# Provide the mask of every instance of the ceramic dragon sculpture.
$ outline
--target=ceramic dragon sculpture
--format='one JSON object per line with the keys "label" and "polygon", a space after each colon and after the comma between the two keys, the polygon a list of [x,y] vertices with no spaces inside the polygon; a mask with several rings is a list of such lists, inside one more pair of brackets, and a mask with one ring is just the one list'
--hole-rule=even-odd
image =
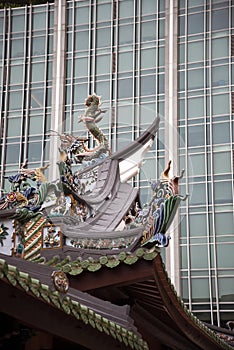
{"label": "ceramic dragon sculpture", "polygon": [[107,111],[100,108],[101,104],[101,97],[94,94],[88,96],[85,102],[87,108],[84,115],[80,117],[79,122],[83,121],[88,131],[94,138],[97,141],[98,145],[91,149],[88,148],[84,145],[85,152],[79,156],[83,156],[87,159],[92,159],[101,155],[101,154],[105,154],[110,155],[110,150],[108,141],[106,137],[102,131],[96,124],[102,120],[102,114]]}
{"label": "ceramic dragon sculpture", "polygon": [[107,111],[100,108],[101,104],[101,97],[95,94],[89,95],[85,101],[85,105],[87,106],[85,113],[79,118],[78,123],[83,122],[89,134],[92,135],[98,146],[91,148],[87,147],[86,143],[89,139],[85,137],[76,136],[68,134],[60,134],[54,130],[50,130],[59,136],[61,142],[59,150],[60,152],[60,160],[65,161],[70,163],[83,163],[105,158],[111,154],[110,150],[109,143],[106,137],[102,131],[96,124],[102,120],[102,115]]}

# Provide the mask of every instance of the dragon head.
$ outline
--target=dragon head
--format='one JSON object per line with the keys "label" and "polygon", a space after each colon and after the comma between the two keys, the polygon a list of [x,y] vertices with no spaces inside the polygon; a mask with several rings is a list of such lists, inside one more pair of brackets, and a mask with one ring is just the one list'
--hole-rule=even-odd
{"label": "dragon head", "polygon": [[100,106],[101,104],[101,96],[97,96],[94,92],[94,94],[88,96],[86,100],[85,99],[85,104],[88,108],[89,107],[92,105]]}

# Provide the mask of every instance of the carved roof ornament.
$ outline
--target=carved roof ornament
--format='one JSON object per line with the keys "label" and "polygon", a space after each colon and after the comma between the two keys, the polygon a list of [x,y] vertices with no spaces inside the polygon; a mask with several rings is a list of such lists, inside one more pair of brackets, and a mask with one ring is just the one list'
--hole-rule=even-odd
{"label": "carved roof ornament", "polygon": [[[178,194],[178,180],[183,176],[169,178],[170,162],[159,180],[150,182],[153,193],[152,198],[149,204],[142,207],[138,189],[131,186],[127,181],[139,172],[145,154],[151,147],[159,126],[159,117],[152,124],[137,140],[132,142],[121,151],[111,154],[107,138],[97,124],[102,118],[106,110],[101,109],[101,96],[92,93],[85,101],[86,109],[84,115],[80,116],[78,122],[84,123],[88,133],[88,137],[57,133],[55,130],[51,135],[59,137],[61,142],[59,149],[60,157],[58,164],[60,176],[56,181],[48,182],[44,173],[49,164],[33,169],[27,169],[27,160],[23,163],[18,173],[8,177],[11,187],[9,193],[3,191],[0,200],[0,217],[14,222],[12,233],[8,238],[13,240],[12,250],[16,256],[29,260],[35,260],[49,251],[70,247],[78,251],[87,251],[92,257],[92,251],[99,251],[101,255],[124,251],[134,252],[139,248],[150,249],[154,247],[168,247],[170,237],[166,233],[181,200],[186,199]],[[97,146],[90,148],[85,143],[92,137]],[[52,229],[56,230],[53,234],[48,230]],[[9,221],[5,226],[10,229]],[[20,254],[17,252],[20,245]]]}
{"label": "carved roof ornament", "polygon": [[66,275],[63,271],[53,271],[52,276],[53,283],[56,289],[57,290],[62,293],[66,293],[68,291],[69,287],[69,281]]}

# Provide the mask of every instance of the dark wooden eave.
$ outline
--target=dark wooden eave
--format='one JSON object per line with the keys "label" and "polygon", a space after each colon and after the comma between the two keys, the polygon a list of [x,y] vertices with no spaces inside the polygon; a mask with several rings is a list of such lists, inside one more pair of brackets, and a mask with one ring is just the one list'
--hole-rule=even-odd
{"label": "dark wooden eave", "polygon": [[[206,350],[233,349],[187,310],[173,288],[165,270],[160,254],[158,253],[154,259],[150,261],[139,260],[130,266],[120,264],[112,269],[102,268],[95,272],[84,272],[78,276],[69,276],[71,286],[66,296],[80,301],[94,311],[127,329],[142,335],[143,339],[147,341],[150,350],[160,349],[161,344],[165,345],[170,350]],[[19,290],[18,286],[14,287],[7,284],[4,278],[1,282],[0,296],[6,301],[0,305],[0,312],[4,312],[26,323],[45,331],[50,330],[52,334],[58,335],[58,330],[63,338],[78,342],[82,345],[92,349],[97,349],[97,343],[90,344],[92,336],[102,338],[108,349],[129,349],[124,344],[103,333],[98,334],[97,329],[92,329],[89,324],[86,325],[63,312],[47,304],[41,299]],[[14,264],[22,271],[29,273],[31,277],[39,278],[44,283],[50,286],[52,267],[40,265],[15,258],[0,255],[0,258],[6,259],[8,263]],[[63,323],[71,325],[71,329],[62,331],[58,325]],[[32,315],[32,305],[41,322],[41,327]],[[83,337],[77,339],[77,326],[83,333]],[[43,320],[48,311],[51,319],[43,324]],[[26,304],[26,312],[23,310]]]}
{"label": "dark wooden eave", "polygon": [[[152,350],[157,349],[158,342],[165,345],[170,349],[185,350],[209,350],[232,349],[229,345],[222,341],[191,313],[187,309],[176,293],[168,277],[162,262],[161,256],[159,253],[153,261],[142,264],[139,261],[134,267],[135,274],[130,272],[131,268],[124,266],[125,276],[122,270],[117,268],[113,278],[106,278],[106,283],[105,287],[89,291],[100,298],[116,303],[127,302],[131,305],[131,310],[130,314],[139,330],[144,336]],[[88,286],[88,279],[92,277],[91,276],[81,276],[81,284]],[[98,280],[103,279],[97,272],[94,277],[98,285]],[[118,271],[121,273],[118,277]],[[117,280],[119,277],[119,285]]]}
{"label": "dark wooden eave", "polygon": [[[129,315],[129,306],[119,306],[97,298],[89,294],[70,287],[66,294],[58,293],[54,288],[51,276],[55,269],[49,266],[41,265],[20,259],[10,257],[0,254],[0,261],[1,265],[0,274],[1,278],[0,283],[0,296],[4,302],[0,306],[0,312],[4,313],[19,320],[23,323],[32,327],[73,342],[94,350],[98,347],[104,349],[130,349],[130,343],[134,336],[134,341],[143,345],[138,349],[143,349],[145,343],[142,339],[136,328],[132,319]],[[19,271],[23,275],[19,279]],[[113,337],[118,331],[118,337]],[[57,301],[53,304],[54,296]]]}

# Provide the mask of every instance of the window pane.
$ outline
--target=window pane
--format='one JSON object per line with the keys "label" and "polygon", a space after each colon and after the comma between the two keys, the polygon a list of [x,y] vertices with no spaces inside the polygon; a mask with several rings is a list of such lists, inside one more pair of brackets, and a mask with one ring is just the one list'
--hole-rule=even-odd
{"label": "window pane", "polygon": [[182,279],[182,297],[184,301],[188,301],[189,296],[188,285],[188,279]]}
{"label": "window pane", "polygon": [[188,267],[188,262],[187,251],[187,247],[183,246],[181,248],[181,267],[187,269]]}
{"label": "window pane", "polygon": [[192,0],[188,0],[188,8],[191,8],[195,6],[204,5],[204,0],[195,0],[197,1]]}
{"label": "window pane", "polygon": [[[159,74],[158,77],[158,91],[159,95],[160,93],[164,93],[165,91],[165,78],[164,74]],[[154,95],[154,92],[153,93]]]}
{"label": "window pane", "polygon": [[85,56],[85,58],[76,58],[74,61],[74,76],[75,78],[85,76],[89,75],[88,74],[88,60]]}
{"label": "window pane", "polygon": [[10,69],[10,84],[19,84],[23,82],[23,65],[19,65],[21,66],[11,66]]}
{"label": "window pane", "polygon": [[197,126],[189,126],[188,129],[188,146],[190,147],[197,146],[201,146],[205,144],[204,131],[204,126],[200,125],[195,125]]}
{"label": "window pane", "polygon": [[207,236],[207,224],[206,215],[202,214],[197,214],[199,215],[190,215],[189,217],[189,221],[190,225],[189,228],[190,236],[194,237],[199,236]]}
{"label": "window pane", "polygon": [[21,118],[8,118],[7,125],[7,136],[17,136],[21,135]]}
{"label": "window pane", "polygon": [[31,108],[36,108],[43,107],[44,105],[44,89],[40,88],[42,89],[35,89],[31,90],[31,94],[30,105]]}
{"label": "window pane", "polygon": [[132,106],[119,106],[117,112],[117,117],[118,125],[127,125],[132,124]]}
{"label": "window pane", "polygon": [[105,100],[109,100],[110,96],[110,82],[108,81],[103,81],[101,82],[97,82],[96,85],[96,90],[97,94],[102,96],[102,100],[104,101]]}
{"label": "window pane", "polygon": [[33,30],[42,30],[46,28],[46,12],[41,12],[43,13],[34,13],[32,17],[33,21]]}
{"label": "window pane", "polygon": [[155,88],[156,80],[155,76],[151,75],[152,76],[145,76],[141,77],[141,94],[142,96],[147,95],[151,95],[155,94]]}
{"label": "window pane", "polygon": [[100,22],[107,21],[111,19],[111,4],[99,4],[97,7],[97,21]]}
{"label": "window pane", "polygon": [[204,42],[202,41],[200,42],[192,42],[188,43],[188,49],[187,53],[188,57],[188,62],[191,62],[200,61],[204,59]]}
{"label": "window pane", "polygon": [[229,143],[230,141],[230,132],[229,123],[217,123],[213,124],[213,143],[216,144]]}
{"label": "window pane", "polygon": [[214,184],[214,197],[215,203],[220,204],[226,203],[230,203],[233,201],[232,194],[232,186],[231,182],[217,182],[215,183]]}
{"label": "window pane", "polygon": [[190,160],[189,165],[189,176],[193,176],[204,175],[205,173],[205,154],[196,154],[192,155],[192,153],[189,157]]}
{"label": "window pane", "polygon": [[78,104],[82,103],[82,105],[87,97],[88,93],[88,88],[87,84],[75,84],[74,87],[74,104]]}
{"label": "window pane", "polygon": [[34,37],[32,40],[32,54],[33,56],[44,55],[45,53],[45,37]]}
{"label": "window pane", "polygon": [[[199,302],[203,301],[208,301],[209,299],[209,282],[208,278],[203,279],[199,278],[194,279],[193,277],[191,281],[192,289],[192,297],[193,301],[199,301]],[[197,252],[198,254],[197,258],[198,257],[201,256],[201,253]]]}
{"label": "window pane", "polygon": [[188,34],[194,34],[199,33],[204,31],[204,15],[203,13],[200,13],[196,14],[188,15]]}
{"label": "window pane", "polygon": [[160,20],[159,21],[159,39],[163,39],[165,36],[165,21],[166,20],[162,19]]}
{"label": "window pane", "polygon": [[42,146],[40,142],[30,142],[28,146],[28,160],[29,162],[33,162],[40,161],[41,159],[42,150]]}
{"label": "window pane", "polygon": [[188,99],[188,118],[196,118],[203,117],[204,115],[204,99],[203,97],[200,97],[196,98]]}
{"label": "window pane", "polygon": [[[234,298],[233,281],[233,277],[219,277],[219,281],[218,279],[219,285],[219,297],[221,302],[228,302],[228,301],[233,303]],[[233,315],[233,313],[232,313],[227,316],[226,321],[232,319]],[[233,311],[233,306],[232,309]]]}
{"label": "window pane", "polygon": [[125,98],[130,97],[132,96],[133,88],[133,82],[132,78],[127,78],[129,79],[122,79],[118,81],[118,98]]}
{"label": "window pane", "polygon": [[89,44],[89,35],[88,31],[80,31],[75,33],[75,46],[74,50],[76,51],[83,50],[88,50]]}
{"label": "window pane", "polygon": [[220,95],[213,95],[212,98],[212,105],[213,109],[212,111],[212,115],[222,115],[229,114],[229,95],[227,94],[222,94]]}
{"label": "window pane", "polygon": [[6,163],[18,163],[19,159],[19,144],[7,144],[6,149]]}
{"label": "window pane", "polygon": [[110,72],[110,68],[111,62],[110,55],[102,55],[100,56],[96,56],[96,73],[97,75],[102,74],[109,74]]}
{"label": "window pane", "polygon": [[87,7],[78,7],[79,3],[77,1],[77,7],[75,11],[75,23],[81,25],[79,24],[83,24],[88,23],[89,19],[89,8]]}
{"label": "window pane", "polygon": [[158,65],[160,66],[164,66],[165,64],[165,48],[163,47],[159,47],[158,52]]}
{"label": "window pane", "polygon": [[179,19],[179,35],[181,36],[185,35],[185,16],[180,16]]}
{"label": "window pane", "polygon": [[44,62],[42,63],[33,63],[31,66],[31,81],[34,82],[44,81],[44,74],[45,64]]}
{"label": "window pane", "polygon": [[12,16],[11,18],[12,32],[22,32],[24,31],[25,23],[25,17],[21,15],[21,16],[19,15],[17,16]]}
{"label": "window pane", "polygon": [[217,67],[213,67],[212,72],[212,85],[214,86],[218,86],[227,85],[229,82],[229,72],[228,65],[224,65]]}
{"label": "window pane", "polygon": [[192,269],[203,268],[207,268],[208,266],[208,256],[207,247],[204,245],[192,245],[190,246],[191,260],[191,265]]}
{"label": "window pane", "polygon": [[227,57],[229,54],[229,46],[228,37],[224,37],[222,38],[217,38],[212,40],[212,57],[213,59],[217,59],[223,57]]}
{"label": "window pane", "polygon": [[215,216],[215,223],[216,235],[233,235],[233,230],[234,224],[233,213],[229,212],[227,213],[216,213]]}
{"label": "window pane", "polygon": [[205,204],[206,202],[206,189],[205,184],[193,184],[191,187],[189,192],[190,196],[190,201],[189,201],[191,205]]}
{"label": "window pane", "polygon": [[188,70],[188,89],[194,89],[203,88],[204,84],[204,71],[201,69],[194,69],[192,70]]}
{"label": "window pane", "polygon": [[132,43],[133,39],[133,26],[131,25],[127,25],[125,26],[120,26],[119,29],[119,45],[123,44]]}
{"label": "window pane", "polygon": [[11,42],[11,56],[12,58],[23,57],[24,55],[24,39],[20,39],[18,38],[16,39],[12,39]]}
{"label": "window pane", "polygon": [[134,16],[134,4],[133,0],[126,0],[119,2],[119,17],[122,18],[130,17]]}
{"label": "window pane", "polygon": [[217,256],[218,264],[219,268],[233,268],[234,264],[234,258],[233,249],[233,245],[227,244],[218,244],[217,247]]}
{"label": "window pane", "polygon": [[22,91],[10,91],[9,96],[9,109],[21,109],[22,107]]}
{"label": "window pane", "polygon": [[185,46],[184,44],[180,44],[179,46],[178,55],[178,62],[180,63],[184,63],[185,61]]}
{"label": "window pane", "polygon": [[125,53],[120,53],[118,57],[118,68],[119,72],[126,71],[131,71],[133,68],[133,52],[123,52]]}
{"label": "window pane", "polygon": [[214,172],[215,174],[230,173],[231,171],[231,153],[229,152],[216,152],[214,153],[213,154],[213,160]]}
{"label": "window pane", "polygon": [[212,13],[212,30],[219,30],[223,29],[228,28],[229,23],[228,16],[228,7],[227,9],[217,10],[213,10]]}
{"label": "window pane", "polygon": [[155,40],[156,38],[156,21],[151,21],[149,22],[143,22],[142,24],[141,31],[142,29],[141,36],[141,40],[144,41]]}
{"label": "window pane", "polygon": [[98,29],[97,32],[97,48],[103,47],[110,46],[111,40],[111,30],[110,28],[106,28],[104,29]]}
{"label": "window pane", "polygon": [[150,49],[141,50],[141,69],[144,69],[151,68],[156,66],[156,49],[154,48]]}
{"label": "window pane", "polygon": [[41,134],[43,131],[43,118],[40,116],[31,116],[29,119],[29,134]]}
{"label": "window pane", "polygon": [[184,91],[185,89],[185,73],[184,71],[180,71],[179,74],[179,89],[180,91]]}
{"label": "window pane", "polygon": [[178,99],[179,111],[179,119],[184,119],[185,117],[185,101],[184,99],[180,99],[179,101]]}
{"label": "window pane", "polygon": [[156,13],[157,9],[157,1],[142,0],[142,15]]}

